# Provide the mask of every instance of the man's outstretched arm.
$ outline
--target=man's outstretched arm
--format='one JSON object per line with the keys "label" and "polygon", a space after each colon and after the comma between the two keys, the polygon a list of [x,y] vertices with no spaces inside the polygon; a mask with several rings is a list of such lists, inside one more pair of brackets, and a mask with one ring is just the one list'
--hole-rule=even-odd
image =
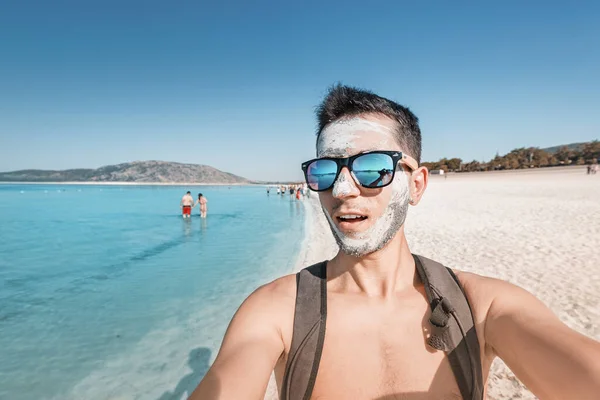
{"label": "man's outstretched arm", "polygon": [[525,290],[506,282],[493,279],[483,278],[493,296],[486,320],[485,329],[486,341],[522,382],[537,396],[542,399],[598,399],[600,391],[600,343],[571,329],[559,320],[541,301]]}
{"label": "man's outstretched arm", "polygon": [[229,325],[219,352],[215,361],[205,376],[191,396],[189,400],[214,400],[263,399],[270,376],[277,361],[284,350],[284,346],[279,329],[274,322],[271,290],[267,285],[258,289],[247,298],[237,311]]}

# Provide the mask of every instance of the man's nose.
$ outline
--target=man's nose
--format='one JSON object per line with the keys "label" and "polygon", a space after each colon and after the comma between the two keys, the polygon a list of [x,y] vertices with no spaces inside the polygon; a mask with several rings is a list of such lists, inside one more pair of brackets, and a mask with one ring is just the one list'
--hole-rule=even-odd
{"label": "man's nose", "polygon": [[360,194],[360,190],[347,167],[343,167],[339,175],[334,184],[333,188],[332,195],[337,198],[341,198],[353,196],[357,196]]}

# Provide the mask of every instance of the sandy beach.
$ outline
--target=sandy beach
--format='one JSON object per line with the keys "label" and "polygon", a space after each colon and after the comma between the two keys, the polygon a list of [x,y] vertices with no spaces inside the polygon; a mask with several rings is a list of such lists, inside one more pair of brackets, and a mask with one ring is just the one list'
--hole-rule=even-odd
{"label": "sandy beach", "polygon": [[[600,341],[600,175],[585,175],[585,167],[559,169],[545,169],[496,173],[451,174],[446,178],[439,176],[432,177],[424,197],[419,205],[410,209],[406,224],[406,233],[412,251],[437,260],[453,268],[506,280],[530,291],[546,304],[568,326]],[[307,230],[302,249],[295,270],[333,256],[336,251],[335,243],[320,209],[317,196],[313,193],[311,198],[305,200]],[[536,399],[498,358],[493,364],[487,386],[488,399]],[[272,378],[265,399],[277,399],[277,392]]]}

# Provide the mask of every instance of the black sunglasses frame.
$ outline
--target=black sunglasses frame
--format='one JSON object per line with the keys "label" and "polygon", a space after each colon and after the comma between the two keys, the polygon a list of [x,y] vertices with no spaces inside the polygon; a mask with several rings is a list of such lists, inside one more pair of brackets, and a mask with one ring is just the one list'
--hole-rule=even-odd
{"label": "black sunglasses frame", "polygon": [[[371,151],[353,155],[353,156],[343,158],[325,157],[312,159],[302,163],[302,169],[304,173],[305,180],[307,183],[309,189],[315,192],[321,192],[329,190],[333,187],[338,178],[343,167],[345,167],[351,172],[353,171],[352,166],[355,159],[370,154],[384,154],[391,157],[393,164],[392,176],[389,182],[381,186],[373,187],[363,186],[354,176],[353,179],[358,185],[367,189],[379,189],[387,186],[391,184],[395,176],[396,169],[398,162],[404,159],[405,157],[402,152],[396,151]],[[335,162],[337,166],[337,169],[335,177],[329,187],[322,189],[312,189],[308,179],[307,171],[309,167],[314,161],[331,160]]]}

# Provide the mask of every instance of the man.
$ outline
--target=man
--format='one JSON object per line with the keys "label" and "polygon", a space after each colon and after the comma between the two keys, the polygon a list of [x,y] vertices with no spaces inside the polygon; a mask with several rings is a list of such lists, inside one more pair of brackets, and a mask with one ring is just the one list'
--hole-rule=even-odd
{"label": "man", "polygon": [[[411,254],[404,232],[404,223],[409,205],[417,206],[427,188],[428,170],[418,165],[421,152],[421,136],[417,119],[409,110],[389,100],[355,88],[335,86],[318,109],[317,159],[303,163],[308,188],[319,192],[321,205],[341,251],[332,260],[281,278],[259,288],[245,300],[230,323],[217,358],[190,399],[260,399],[264,394],[271,372],[274,368],[280,396],[286,399],[482,399],[491,363],[498,355],[535,394],[542,399],[596,399],[600,390],[600,344],[568,328],[543,304],[527,291],[506,282],[469,273],[447,270],[438,264]],[[438,288],[430,282],[443,282]]]}
{"label": "man", "polygon": [[190,218],[191,216],[191,210],[194,203],[194,200],[192,196],[190,191],[188,191],[182,198],[180,204],[182,211],[183,218]]}

